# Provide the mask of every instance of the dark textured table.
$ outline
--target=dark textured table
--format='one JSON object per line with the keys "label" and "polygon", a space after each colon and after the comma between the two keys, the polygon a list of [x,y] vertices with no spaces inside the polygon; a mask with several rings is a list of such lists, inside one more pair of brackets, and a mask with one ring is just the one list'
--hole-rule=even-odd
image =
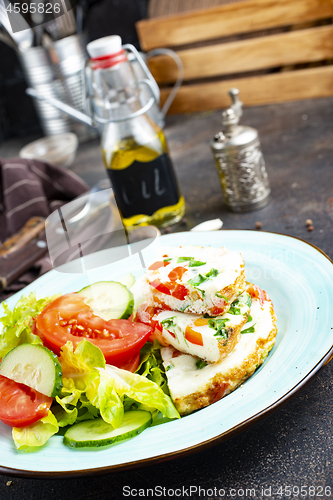
{"label": "dark textured table", "polygon": [[[332,361],[294,398],[276,412],[239,435],[213,447],[166,462],[131,471],[123,471],[101,476],[82,477],[67,479],[34,479],[0,476],[0,500],[42,500],[127,498],[127,492],[132,488],[132,496],[156,498],[172,498],[172,490],[180,489],[174,494],[184,498],[213,498],[326,498],[333,496],[332,422],[333,418],[332,401]],[[218,217],[222,219],[226,229],[255,229],[255,223],[260,220],[263,230],[277,232],[299,237],[321,248],[329,257],[333,258],[333,99],[320,99],[245,109],[242,122],[258,129],[272,189],[272,202],[260,211],[237,214],[228,211],[223,203],[221,188],[208,142],[220,129],[220,112],[168,117],[166,131],[171,153],[187,205],[186,220],[169,230],[184,231],[203,221]],[[80,175],[92,186],[105,176],[97,141],[81,145],[72,170]],[[11,156],[17,152],[19,144],[15,141],[1,146],[0,155]],[[301,494],[288,496],[288,488],[280,497],[278,488],[288,486],[304,487]],[[306,228],[305,220],[311,218],[314,228],[310,233]],[[38,461],[38,453],[31,455],[32,460]],[[190,486],[198,488],[197,492],[190,492]],[[155,493],[142,491],[156,488]]]}

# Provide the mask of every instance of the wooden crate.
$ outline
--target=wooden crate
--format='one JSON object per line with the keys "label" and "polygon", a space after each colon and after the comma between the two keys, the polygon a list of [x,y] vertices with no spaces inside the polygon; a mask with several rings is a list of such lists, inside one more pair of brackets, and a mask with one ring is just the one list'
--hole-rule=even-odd
{"label": "wooden crate", "polygon": [[[200,10],[139,21],[136,26],[141,46],[144,51],[160,47],[174,48],[184,63],[184,82],[170,109],[170,113],[180,113],[220,108],[229,105],[228,88],[235,87],[240,89],[241,99],[245,105],[256,105],[300,99],[324,97],[333,95],[333,0],[248,0]],[[175,63],[166,56],[157,56],[150,59],[150,68],[161,88],[161,98],[164,103],[177,76]]]}

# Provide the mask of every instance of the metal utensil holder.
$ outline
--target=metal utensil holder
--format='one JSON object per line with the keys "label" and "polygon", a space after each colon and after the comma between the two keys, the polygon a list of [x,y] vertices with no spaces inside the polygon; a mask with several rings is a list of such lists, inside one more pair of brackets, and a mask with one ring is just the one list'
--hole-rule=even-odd
{"label": "metal utensil holder", "polygon": [[[21,62],[29,85],[39,94],[65,102],[79,111],[84,112],[85,108],[83,77],[83,68],[87,59],[85,35],[76,34],[54,42],[49,48],[41,47],[34,47],[20,54]],[[77,134],[80,142],[91,139],[98,136],[98,131],[86,124],[77,122],[61,111],[45,101],[33,98],[40,119],[44,135],[53,135],[71,131]]]}

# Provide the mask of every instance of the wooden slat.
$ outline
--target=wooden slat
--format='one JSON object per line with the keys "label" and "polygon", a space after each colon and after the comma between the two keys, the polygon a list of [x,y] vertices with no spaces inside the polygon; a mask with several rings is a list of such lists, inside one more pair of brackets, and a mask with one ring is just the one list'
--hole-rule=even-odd
{"label": "wooden slat", "polygon": [[230,35],[244,33],[320,19],[333,16],[333,0],[247,0],[247,1],[201,10],[161,18],[141,20],[136,25],[141,47],[145,51],[159,47],[172,47],[195,42],[213,39]]}
{"label": "wooden slat", "polygon": [[[235,87],[240,90],[240,97],[245,106],[261,105],[288,101],[333,96],[333,65],[314,68],[270,74],[257,77],[244,78],[192,85],[186,85],[180,88],[168,112],[176,114],[223,108],[230,105],[230,99],[227,93],[230,88]],[[169,91],[162,89],[161,96],[162,105],[164,103]]]}
{"label": "wooden slat", "polygon": [[154,18],[162,16],[178,14],[178,13],[192,11],[232,3],[243,0],[149,0],[148,7],[148,18]]}
{"label": "wooden slat", "polygon": [[[269,68],[306,62],[313,62],[333,58],[333,25],[296,31],[252,39],[179,51],[178,53],[184,65],[184,80],[196,79]],[[158,83],[169,83],[177,80],[177,68],[173,60],[166,56],[157,56],[150,59],[149,64],[151,70]]]}

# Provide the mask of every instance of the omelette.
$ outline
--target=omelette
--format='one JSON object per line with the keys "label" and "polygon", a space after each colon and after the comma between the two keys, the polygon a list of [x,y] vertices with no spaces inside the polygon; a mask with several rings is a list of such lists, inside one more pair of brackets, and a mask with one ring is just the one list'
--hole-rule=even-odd
{"label": "omelette", "polygon": [[217,363],[204,363],[197,357],[183,353],[170,346],[162,347],[161,353],[166,373],[170,395],[180,415],[186,415],[194,411],[214,403],[240,386],[245,380],[249,378],[264,361],[275,342],[277,333],[276,318],[272,302],[266,293],[253,285],[249,285],[253,292],[250,314],[250,320],[242,327],[240,340],[229,354]]}

